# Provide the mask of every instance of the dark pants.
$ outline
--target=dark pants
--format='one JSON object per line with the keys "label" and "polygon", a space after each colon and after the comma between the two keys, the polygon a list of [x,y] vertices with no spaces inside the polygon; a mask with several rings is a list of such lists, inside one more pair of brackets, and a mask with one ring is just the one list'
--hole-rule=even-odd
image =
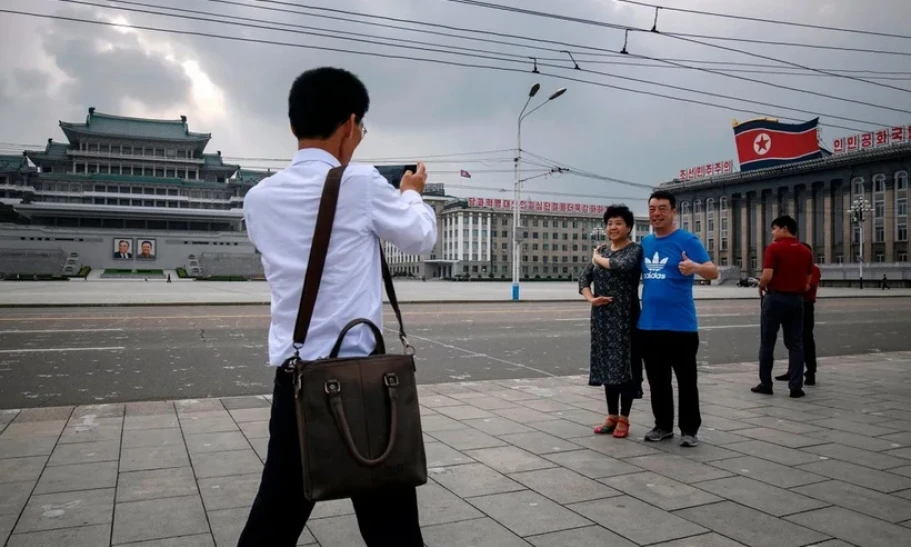
{"label": "dark pants", "polygon": [[[245,527],[239,539],[238,547],[268,546],[273,547],[292,547],[296,545],[314,506],[303,495],[302,473],[291,375],[279,370],[276,377],[269,428],[270,434],[267,457],[260,486]],[[386,491],[352,499],[361,533],[368,547],[423,547],[423,541],[420,529],[415,487],[397,491]]]}
{"label": "dark pants", "polygon": [[759,359],[760,368],[759,373],[761,385],[772,388],[772,371],[774,360],[774,351],[779,330],[783,331],[784,343],[789,353],[789,387],[792,391],[801,389],[803,385],[804,357],[803,340],[804,303],[801,295],[769,292],[764,296],[761,308],[761,329]]}
{"label": "dark pants", "polygon": [[640,331],[644,364],[651,392],[651,402],[656,428],[667,431],[673,431],[674,413],[674,400],[672,382],[672,371],[676,375],[678,386],[679,408],[679,426],[682,434],[696,435],[701,424],[701,419],[697,381],[697,365],[696,358],[699,347],[698,332],[652,331]]}
{"label": "dark pants", "polygon": [[621,386],[616,386],[604,385],[609,415],[621,415],[625,417],[629,417],[633,402],[633,398],[628,392],[629,388],[625,389]]}
{"label": "dark pants", "polygon": [[816,346],[814,336],[815,314],[815,303],[811,302],[804,302],[803,307],[803,335],[802,333],[804,356],[804,360],[806,367],[806,376],[810,378],[815,378],[817,368],[816,355]]}

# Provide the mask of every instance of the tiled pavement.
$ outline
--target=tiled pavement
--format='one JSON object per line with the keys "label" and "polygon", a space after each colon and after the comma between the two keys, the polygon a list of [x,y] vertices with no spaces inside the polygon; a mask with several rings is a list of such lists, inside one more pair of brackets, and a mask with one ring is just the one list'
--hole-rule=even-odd
{"label": "tiled pavement", "polygon": [[[420,387],[431,481],[419,491],[424,538],[429,547],[543,547],[663,545],[668,547],[797,546],[864,547],[911,545],[911,354],[905,352],[821,360],[820,382],[805,399],[791,400],[781,386],[773,398],[748,392],[756,380],[754,364],[704,368],[700,380],[704,422],[701,447],[686,450],[671,442],[647,445],[640,439],[651,424],[647,401],[635,402],[632,436],[624,441],[591,434],[591,426],[603,421],[604,405],[600,390],[586,386],[584,377],[446,384]],[[267,444],[268,397],[240,398],[0,411],[0,545],[15,547],[56,546],[217,547],[234,546],[257,487]],[[350,501],[318,504],[299,544],[341,547],[362,546]]]}

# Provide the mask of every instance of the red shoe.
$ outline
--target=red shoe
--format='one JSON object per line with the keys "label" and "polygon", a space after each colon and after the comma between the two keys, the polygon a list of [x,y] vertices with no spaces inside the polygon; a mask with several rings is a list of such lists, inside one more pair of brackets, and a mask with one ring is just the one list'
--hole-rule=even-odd
{"label": "red shoe", "polygon": [[628,436],[629,432],[630,425],[629,421],[627,417],[623,416],[619,417],[617,425],[613,432],[613,438],[624,438]]}

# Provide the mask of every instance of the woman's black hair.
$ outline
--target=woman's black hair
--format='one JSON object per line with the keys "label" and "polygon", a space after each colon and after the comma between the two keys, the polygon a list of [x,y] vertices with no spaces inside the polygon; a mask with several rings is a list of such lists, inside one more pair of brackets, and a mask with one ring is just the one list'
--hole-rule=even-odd
{"label": "woman's black hair", "polygon": [[634,216],[631,210],[623,204],[613,204],[609,206],[608,205],[603,218],[605,226],[611,218],[621,218],[628,227],[632,229],[634,225]]}

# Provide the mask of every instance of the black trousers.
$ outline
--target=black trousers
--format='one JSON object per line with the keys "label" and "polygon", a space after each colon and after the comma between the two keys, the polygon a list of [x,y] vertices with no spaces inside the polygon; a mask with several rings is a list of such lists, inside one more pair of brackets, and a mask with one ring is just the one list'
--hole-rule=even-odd
{"label": "black trousers", "polygon": [[816,353],[816,346],[814,336],[815,314],[815,302],[804,302],[803,307],[803,341],[804,359],[807,377],[815,378],[817,368]]}
{"label": "black trousers", "polygon": [[763,297],[761,308],[761,328],[759,358],[759,373],[761,385],[772,387],[772,371],[774,360],[774,352],[779,330],[783,331],[784,342],[789,354],[788,362],[789,388],[793,391],[803,388],[804,356],[803,340],[804,304],[802,295],[770,292]]}
{"label": "black trousers", "polygon": [[[249,515],[248,520],[239,540],[238,547],[295,547],[315,505],[304,498],[302,473],[291,374],[277,370],[269,427],[270,435],[267,457],[260,486]],[[387,491],[352,499],[361,533],[368,547],[423,547],[415,487],[394,491]]]}
{"label": "black trousers", "polygon": [[651,392],[651,402],[656,428],[667,431],[673,431],[674,415],[674,399],[672,383],[672,371],[676,375],[678,386],[679,410],[679,427],[682,434],[696,435],[701,425],[701,418],[697,380],[697,363],[696,358],[699,346],[698,332],[656,331],[641,330],[643,359]]}

